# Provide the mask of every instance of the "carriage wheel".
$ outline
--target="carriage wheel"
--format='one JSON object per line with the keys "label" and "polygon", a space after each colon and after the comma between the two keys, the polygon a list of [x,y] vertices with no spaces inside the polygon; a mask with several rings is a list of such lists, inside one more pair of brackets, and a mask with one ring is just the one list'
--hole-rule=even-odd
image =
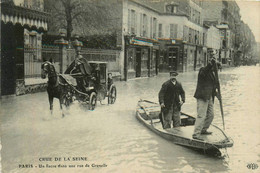
{"label": "carriage wheel", "polygon": [[97,99],[96,93],[94,92],[92,92],[89,99],[89,110],[94,110],[96,105]]}
{"label": "carriage wheel", "polygon": [[111,85],[108,96],[108,104],[114,104],[116,100],[117,92],[115,85]]}

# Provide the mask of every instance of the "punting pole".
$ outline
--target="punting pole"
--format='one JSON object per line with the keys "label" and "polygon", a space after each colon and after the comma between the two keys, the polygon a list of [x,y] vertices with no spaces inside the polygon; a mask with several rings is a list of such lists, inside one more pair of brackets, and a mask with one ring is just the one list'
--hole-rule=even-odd
{"label": "punting pole", "polygon": [[214,71],[216,76],[217,82],[217,88],[219,93],[220,99],[219,97],[220,108],[222,117],[223,125],[223,129],[225,130],[224,115],[223,106],[222,102],[222,98],[220,88],[219,78],[218,74],[218,70],[217,63],[215,63]]}

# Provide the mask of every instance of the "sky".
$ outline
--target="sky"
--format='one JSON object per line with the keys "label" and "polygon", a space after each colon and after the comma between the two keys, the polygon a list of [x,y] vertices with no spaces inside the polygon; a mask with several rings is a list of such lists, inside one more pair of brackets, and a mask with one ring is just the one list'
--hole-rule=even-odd
{"label": "sky", "polygon": [[260,42],[260,0],[236,0],[238,5],[240,8],[240,12],[241,18],[244,22],[245,24],[246,22],[251,29],[255,36],[257,42]]}

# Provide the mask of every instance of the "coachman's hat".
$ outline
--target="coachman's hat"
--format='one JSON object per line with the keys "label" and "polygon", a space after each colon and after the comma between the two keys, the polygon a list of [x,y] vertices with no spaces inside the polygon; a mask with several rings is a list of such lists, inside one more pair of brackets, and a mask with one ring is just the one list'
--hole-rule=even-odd
{"label": "coachman's hat", "polygon": [[171,77],[175,77],[179,75],[178,74],[176,71],[170,71],[170,75]]}

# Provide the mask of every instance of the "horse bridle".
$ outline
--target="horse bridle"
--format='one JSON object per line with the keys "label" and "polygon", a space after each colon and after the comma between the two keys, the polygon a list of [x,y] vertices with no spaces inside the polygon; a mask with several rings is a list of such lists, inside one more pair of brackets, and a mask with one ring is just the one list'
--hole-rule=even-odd
{"label": "horse bridle", "polygon": [[47,61],[43,63],[41,67],[45,74],[45,77],[47,73],[48,77],[48,78],[55,77],[57,77],[57,79],[56,84],[52,87],[57,87],[59,84],[58,78],[58,73],[56,73],[55,69],[53,64]]}
{"label": "horse bridle", "polygon": [[42,66],[43,67],[41,67],[45,74],[48,74],[49,79],[51,77],[57,76],[57,73],[56,72],[53,64],[47,61],[43,63]]}

